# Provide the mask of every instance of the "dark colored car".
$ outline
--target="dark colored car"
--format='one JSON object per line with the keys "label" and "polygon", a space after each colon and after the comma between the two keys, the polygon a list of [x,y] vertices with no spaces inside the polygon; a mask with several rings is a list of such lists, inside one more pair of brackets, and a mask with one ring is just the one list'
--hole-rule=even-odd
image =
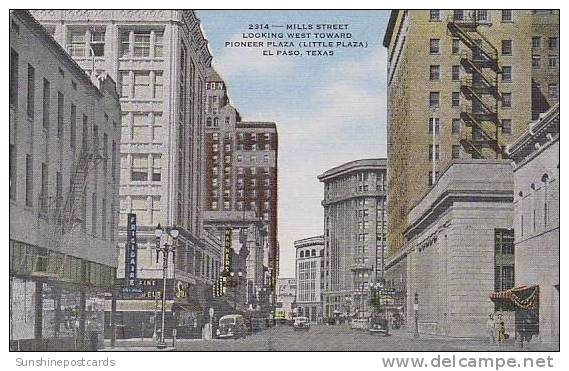
{"label": "dark colored car", "polygon": [[248,333],[248,329],[243,316],[241,315],[236,314],[232,315],[227,315],[220,318],[219,322],[219,326],[216,332],[216,336],[221,339],[226,338],[234,338],[234,339],[246,337]]}
{"label": "dark colored car", "polygon": [[389,327],[387,319],[383,318],[370,318],[369,323],[368,331],[371,333],[382,333],[386,335],[386,336],[389,335]]}

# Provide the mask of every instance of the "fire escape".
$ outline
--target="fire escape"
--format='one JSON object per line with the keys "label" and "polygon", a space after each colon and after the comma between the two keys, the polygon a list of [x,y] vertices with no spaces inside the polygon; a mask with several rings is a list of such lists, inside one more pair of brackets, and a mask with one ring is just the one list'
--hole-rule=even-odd
{"label": "fire escape", "polygon": [[85,223],[85,215],[81,211],[86,201],[86,189],[88,175],[105,159],[98,153],[98,149],[89,152],[85,142],[76,163],[75,168],[72,172],[69,191],[65,197],[59,195],[49,198],[48,203],[40,197],[40,204],[38,218],[46,221],[49,225],[49,231],[46,242],[47,249],[42,248],[41,251],[24,254],[21,258],[19,269],[27,272],[33,276],[40,277],[56,277],[65,280],[64,268],[69,257],[64,251],[68,250],[71,237],[76,227]]}
{"label": "fire escape", "polygon": [[501,142],[500,137],[501,124],[498,116],[499,104],[501,97],[498,88],[498,76],[501,72],[498,57],[498,49],[480,32],[479,28],[484,25],[489,25],[488,13],[479,13],[482,11],[470,11],[467,15],[459,18],[455,17],[448,21],[447,28],[452,36],[459,39],[468,49],[461,54],[461,63],[468,76],[461,80],[461,91],[468,102],[461,104],[461,120],[472,130],[463,132],[460,143],[467,153],[471,154],[473,158],[479,159],[489,157],[489,153],[486,149],[490,149],[497,159],[505,157],[505,144]]}

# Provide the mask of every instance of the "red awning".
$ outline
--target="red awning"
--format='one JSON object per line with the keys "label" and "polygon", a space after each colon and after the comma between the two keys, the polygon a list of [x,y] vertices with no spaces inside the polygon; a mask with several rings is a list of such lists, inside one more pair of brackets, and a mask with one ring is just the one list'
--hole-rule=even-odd
{"label": "red awning", "polygon": [[490,294],[490,299],[494,302],[508,302],[512,303],[517,307],[524,309],[536,309],[539,304],[539,285],[533,285],[529,286],[521,286],[506,290],[497,292]]}

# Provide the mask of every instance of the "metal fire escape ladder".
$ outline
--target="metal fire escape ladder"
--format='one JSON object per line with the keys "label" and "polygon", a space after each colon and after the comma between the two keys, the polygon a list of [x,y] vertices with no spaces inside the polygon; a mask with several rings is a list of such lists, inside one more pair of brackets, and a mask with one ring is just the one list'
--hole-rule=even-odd
{"label": "metal fire escape ladder", "polygon": [[471,128],[470,132],[463,133],[460,142],[466,152],[471,154],[473,158],[485,158],[488,154],[484,149],[491,149],[497,158],[505,156],[505,147],[499,139],[500,122],[498,118],[498,104],[500,97],[498,91],[498,75],[501,71],[498,62],[498,51],[492,44],[478,29],[480,25],[475,17],[466,21],[462,20],[458,21],[450,20],[446,26],[453,37],[457,37],[461,42],[469,48],[470,52],[462,57],[461,62],[466,72],[472,76],[461,81],[461,90],[466,99],[470,100],[472,104],[461,106],[461,118],[467,127]]}

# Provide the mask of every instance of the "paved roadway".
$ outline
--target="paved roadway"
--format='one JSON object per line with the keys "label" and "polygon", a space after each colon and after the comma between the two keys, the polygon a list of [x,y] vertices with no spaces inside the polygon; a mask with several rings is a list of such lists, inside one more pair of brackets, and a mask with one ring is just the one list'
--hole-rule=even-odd
{"label": "paved roadway", "polygon": [[[243,339],[216,339],[207,341],[182,339],[177,340],[176,351],[518,351],[522,350],[510,343],[502,346],[490,344],[487,339],[460,339],[437,336],[420,335],[417,339],[410,333],[403,331],[393,331],[392,335],[370,334],[366,331],[350,329],[348,325],[314,325],[308,330],[295,330],[289,326],[284,325],[271,328]],[[156,350],[152,346],[152,341],[148,339],[142,342],[138,340],[117,340],[116,350]],[[532,343],[523,350],[547,350],[539,348],[539,344]],[[167,345],[171,345],[170,339]]]}

